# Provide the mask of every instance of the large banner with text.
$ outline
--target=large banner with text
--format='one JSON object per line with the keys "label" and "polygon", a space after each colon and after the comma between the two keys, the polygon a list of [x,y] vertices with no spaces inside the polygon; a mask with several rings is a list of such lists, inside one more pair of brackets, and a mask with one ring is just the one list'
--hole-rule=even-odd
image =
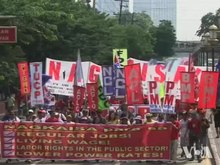
{"label": "large banner with text", "polygon": [[25,123],[27,122],[19,123],[11,123],[7,122],[5,123],[1,122],[0,125],[1,133],[1,145],[2,157],[5,158],[44,159],[50,159],[54,160],[58,159],[67,160],[141,160],[170,160],[170,140],[172,125],[168,123],[164,124],[132,125],[133,126],[119,125],[106,125],[72,124]]}
{"label": "large banner with text", "polygon": [[[76,62],[64,61],[47,58],[46,61],[46,74],[52,77],[51,78],[50,80],[46,85],[52,94],[64,95],[69,96],[73,96],[73,85],[75,72],[76,66]],[[83,76],[85,84],[86,83],[94,83],[98,82],[98,78],[101,72],[101,67],[91,62],[82,62]]]}

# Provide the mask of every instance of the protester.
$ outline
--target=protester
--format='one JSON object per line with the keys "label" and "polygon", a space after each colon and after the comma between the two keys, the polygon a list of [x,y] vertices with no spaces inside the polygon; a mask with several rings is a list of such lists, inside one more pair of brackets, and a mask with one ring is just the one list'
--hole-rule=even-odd
{"label": "protester", "polygon": [[131,125],[130,121],[126,113],[123,113],[120,118],[120,124],[125,125]]}
{"label": "protester", "polygon": [[171,115],[170,120],[172,124],[171,140],[171,161],[172,163],[176,163],[177,157],[178,141],[179,136],[180,124],[178,120],[176,119],[176,115]]}
{"label": "protester", "polygon": [[44,123],[46,119],[46,111],[44,110],[38,110],[37,112],[37,116],[35,120],[33,121],[39,123]]}
{"label": "protester", "polygon": [[79,117],[79,123],[92,123],[92,120],[90,116],[89,115],[89,110],[87,109],[83,109],[82,111],[82,115],[83,116]]}
{"label": "protester", "polygon": [[200,113],[201,117],[201,131],[200,142],[203,147],[207,146],[208,140],[208,129],[210,126],[209,122],[205,115],[206,115],[206,111],[204,111]]}
{"label": "protester", "polygon": [[220,110],[218,107],[214,112],[214,121],[216,132],[216,136],[217,134],[216,138],[219,138],[220,134]]}
{"label": "protester", "polygon": [[[196,150],[200,150],[201,148],[200,144],[201,128],[201,120],[200,120],[198,115],[197,112],[193,111],[195,112],[191,112],[191,119],[188,124],[189,134],[189,147],[190,151],[192,148],[192,158],[188,160],[193,161],[195,157],[194,149],[193,151],[192,147],[194,147],[194,142],[196,146]],[[197,158],[198,162],[201,162],[201,156],[199,155],[197,155]]]}
{"label": "protester", "polygon": [[183,118],[180,121],[180,145],[182,150],[181,157],[185,156],[184,147],[187,147],[188,150],[189,142],[189,132],[188,125],[189,121],[188,118],[188,114],[185,110],[185,112],[183,112],[181,116]]}
{"label": "protester", "polygon": [[16,101],[15,99],[15,95],[13,94],[12,94],[8,97],[7,98],[6,102],[7,100],[7,107],[8,111],[10,111],[14,110]]}
{"label": "protester", "polygon": [[45,122],[50,122],[63,123],[62,119],[60,118],[59,113],[56,112],[52,110],[51,112],[50,110],[50,117],[45,120]]}
{"label": "protester", "polygon": [[64,122],[67,120],[65,114],[64,114],[67,110],[67,108],[66,110],[64,105],[63,108],[64,109],[58,108],[55,109],[56,113],[58,113],[60,119]]}
{"label": "protester", "polygon": [[147,113],[146,115],[146,119],[145,124],[152,124],[156,122],[156,121],[152,119],[153,115],[151,113]]}
{"label": "protester", "polygon": [[158,114],[157,121],[157,123],[164,123],[164,118],[163,114]]}
{"label": "protester", "polygon": [[139,124],[143,124],[142,117],[139,115],[138,115],[134,118],[134,122],[131,124],[135,125]]}
{"label": "protester", "polygon": [[118,113],[117,113],[113,111],[111,111],[108,117],[108,119],[107,123],[110,124],[120,124],[119,116]]}
{"label": "protester", "polygon": [[73,124],[74,122],[73,123],[73,119],[72,115],[67,115],[66,119],[66,123],[70,123]]}
{"label": "protester", "polygon": [[34,111],[31,109],[28,110],[28,115],[26,117],[26,121],[33,121],[34,115]]}
{"label": "protester", "polygon": [[2,121],[7,121],[20,122],[20,121],[19,117],[17,117],[14,111],[10,111],[6,112],[6,114],[7,115],[3,116]]}

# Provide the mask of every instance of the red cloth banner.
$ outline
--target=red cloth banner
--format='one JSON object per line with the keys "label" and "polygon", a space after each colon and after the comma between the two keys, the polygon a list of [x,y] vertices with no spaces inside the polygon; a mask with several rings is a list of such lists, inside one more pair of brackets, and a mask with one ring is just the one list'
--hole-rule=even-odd
{"label": "red cloth banner", "polygon": [[132,64],[134,65],[129,65],[125,66],[124,70],[125,74],[126,91],[127,95],[127,104],[130,105],[139,104],[143,104],[144,101],[143,100],[142,83],[142,79],[141,74],[140,64]]}
{"label": "red cloth banner", "polygon": [[98,83],[87,83],[87,95],[88,107],[90,111],[94,111],[98,110]]}
{"label": "red cloth banner", "polygon": [[195,98],[194,94],[195,96],[194,87],[194,82],[195,72],[181,72],[180,75],[180,79],[181,95],[181,102],[186,103],[193,103],[195,102]]}
{"label": "red cloth banner", "polygon": [[0,123],[1,139],[1,144],[2,157],[4,158],[43,159],[55,160],[59,159],[66,160],[130,160],[170,160],[170,141],[172,126],[170,123],[160,124],[159,123],[143,125],[133,125],[129,126],[125,125],[107,125],[75,124],[36,123],[24,122],[20,123]]}
{"label": "red cloth banner", "polygon": [[76,86],[74,84],[74,90],[73,105],[73,109],[75,113],[79,113],[81,110],[83,106],[85,94],[85,89],[84,87]]}
{"label": "red cloth banner", "polygon": [[218,88],[218,82],[219,72],[213,72],[205,71],[203,72],[202,72],[200,84],[199,89],[201,89],[199,93],[199,97],[198,108],[206,108],[204,109],[211,108],[216,108],[216,101]]}
{"label": "red cloth banner", "polygon": [[28,63],[26,62],[21,62],[19,63],[18,64],[18,68],[20,80],[20,87],[21,95],[25,95],[30,93],[30,85],[29,74],[29,70]]}

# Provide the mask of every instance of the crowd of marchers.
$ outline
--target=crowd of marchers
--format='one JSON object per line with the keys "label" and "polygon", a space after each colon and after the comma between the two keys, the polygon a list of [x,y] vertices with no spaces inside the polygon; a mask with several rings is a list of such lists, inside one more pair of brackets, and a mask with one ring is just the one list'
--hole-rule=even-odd
{"label": "crowd of marchers", "polygon": [[[27,111],[24,118],[21,119],[17,116],[22,112],[16,111],[12,107],[8,107],[6,114],[3,116],[2,121],[12,121],[16,122],[25,121],[31,121],[41,123],[47,122],[64,123],[76,123],[99,124],[121,124],[125,125],[144,124],[163,123],[168,122],[172,124],[171,141],[170,147],[171,155],[171,163],[176,163],[178,155],[183,158],[192,161],[196,158],[200,163],[206,155],[206,153],[198,154],[195,153],[196,150],[203,152],[208,143],[208,130],[210,126],[210,116],[207,117],[206,110],[198,110],[195,105],[189,110],[176,114],[169,115],[167,114],[158,114],[146,113],[144,117],[139,114],[132,113],[125,104],[120,105],[117,109],[110,107],[107,114],[103,115],[102,111],[90,111],[85,108],[79,113],[74,113],[71,107],[66,103],[62,100],[58,100],[54,106],[50,108],[38,107],[33,107]],[[220,110],[212,110],[212,114],[214,114],[214,119],[216,130],[216,138],[219,138],[220,128]],[[187,157],[186,151],[189,151],[191,154],[191,158]],[[181,147],[183,153],[178,153],[178,147]]]}

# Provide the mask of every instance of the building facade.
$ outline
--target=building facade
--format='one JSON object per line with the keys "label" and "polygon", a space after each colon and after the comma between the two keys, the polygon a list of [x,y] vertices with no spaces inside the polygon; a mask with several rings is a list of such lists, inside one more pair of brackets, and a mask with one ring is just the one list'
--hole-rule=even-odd
{"label": "building facade", "polygon": [[[177,5],[177,0],[123,0],[123,10],[128,10],[131,12],[139,13],[144,12],[149,15],[154,23],[154,25],[158,26],[159,25],[161,20],[170,20],[175,29],[176,29]],[[118,13],[119,13],[120,9],[120,0],[114,1],[116,0],[96,0],[96,7],[99,11],[107,13],[111,15]]]}
{"label": "building facade", "polygon": [[137,13],[142,12],[144,12],[149,15],[154,23],[154,25],[158,26],[159,25],[161,20],[170,20],[175,29],[176,29],[177,10],[177,0],[134,0],[133,7],[133,11]]}

